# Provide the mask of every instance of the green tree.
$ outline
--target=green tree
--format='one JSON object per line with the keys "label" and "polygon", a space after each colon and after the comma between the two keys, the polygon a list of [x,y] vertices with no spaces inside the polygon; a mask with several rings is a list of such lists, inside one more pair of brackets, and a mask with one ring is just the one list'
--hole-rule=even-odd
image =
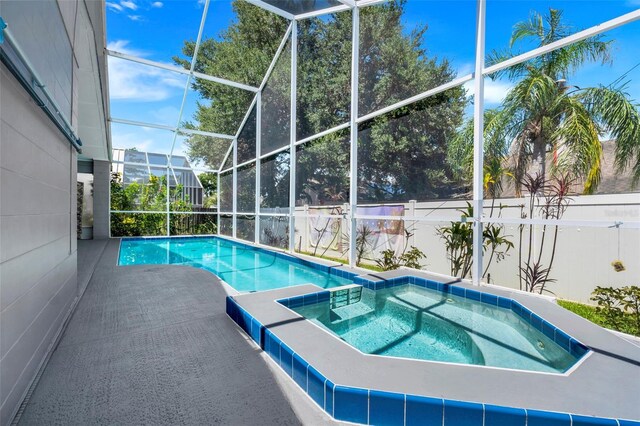
{"label": "green tree", "polygon": [[205,172],[198,175],[199,180],[203,187],[203,192],[206,197],[214,196],[217,191],[217,180],[218,178],[216,173],[210,172]]}
{"label": "green tree", "polygon": [[[287,20],[272,13],[243,1],[234,1],[232,6],[236,17],[235,21],[217,37],[203,39],[200,46],[195,71],[255,86],[260,84],[288,26]],[[199,103],[192,123],[186,123],[186,127],[194,127],[215,132],[235,135],[253,97],[253,93],[206,80],[195,79],[193,87],[204,99],[214,101]],[[198,135],[188,137],[186,143],[190,159],[198,158],[214,169],[218,169],[229,146],[230,141]],[[182,52],[187,59],[174,56],[174,61],[186,68],[190,67],[190,63],[196,41],[188,40],[184,45]]]}
{"label": "green tree", "polygon": [[[456,88],[362,124],[359,140],[360,144],[359,191],[362,201],[391,201],[450,197],[456,193],[458,186],[446,162],[447,143],[461,123],[466,100],[463,88]],[[424,48],[427,26],[422,26],[408,34],[403,25],[404,0],[398,0],[362,10],[361,19],[360,92],[360,115],[365,114],[451,80],[456,75],[447,61],[430,57]],[[309,20],[301,22],[298,31],[297,137],[300,139],[331,127],[348,122],[350,113],[351,11]],[[281,39],[287,23],[269,13],[236,0],[233,7],[238,19],[217,39],[204,40],[200,51],[197,70],[211,74],[255,84],[259,82]],[[298,199],[316,198],[321,202],[333,203],[348,200],[348,149],[344,150],[344,136],[337,134],[304,146],[298,165],[298,176],[310,177],[297,184]],[[287,45],[263,93],[262,153],[289,144],[289,53]],[[246,95],[241,102],[236,91],[198,80],[193,87],[212,103],[200,103],[195,118],[201,128],[221,129],[226,126],[233,133],[245,113],[251,94]],[[264,196],[279,199],[265,202],[266,206],[286,205],[288,180],[287,153],[262,167]],[[189,139],[189,156],[202,159],[217,169],[221,147],[207,143],[203,137],[194,136]],[[187,57],[193,52],[193,42],[186,42],[183,52]],[[253,126],[252,114],[248,123]],[[177,60],[186,66],[187,61]]]}
{"label": "green tree", "polygon": [[209,208],[216,207],[217,203],[217,188],[218,178],[217,173],[209,172],[205,172],[198,175],[199,180],[203,187],[203,206]]}
{"label": "green tree", "polygon": [[[110,182],[111,194],[111,209],[119,211],[137,211],[164,212],[167,208],[167,183],[166,176],[159,177],[153,175],[149,176],[148,181],[142,184],[137,182],[123,185],[120,173],[112,173]],[[166,234],[166,213],[111,213],[111,236],[133,236],[162,235]],[[183,197],[183,188],[181,184],[170,189],[170,212],[191,212],[191,205],[188,199]],[[179,234],[181,228],[180,223],[186,215],[171,215],[170,230],[172,235]]]}
{"label": "green tree", "polygon": [[[533,172],[545,177],[547,170],[547,153],[552,152],[558,156],[552,165],[552,172],[570,173],[584,182],[583,193],[593,193],[597,188],[601,175],[602,146],[600,140],[608,135],[616,141],[615,162],[618,173],[631,167],[635,185],[640,178],[640,115],[636,105],[625,91],[628,84],[615,81],[611,84],[592,87],[578,87],[570,84],[570,80],[578,69],[590,61],[607,65],[612,62],[612,41],[600,34],[495,73],[491,77],[495,79],[505,76],[516,82],[499,108],[486,111],[485,116],[485,157],[507,157],[519,194],[521,184],[528,170],[533,167]],[[521,43],[533,41],[539,46],[547,45],[574,33],[574,29],[564,24],[561,10],[550,9],[546,15],[532,12],[529,20],[517,23],[514,27],[509,48],[502,52],[494,51],[488,56],[487,63],[493,65],[517,54],[515,47]],[[450,146],[450,161],[461,171],[470,171],[472,166],[473,122],[469,121]]]}

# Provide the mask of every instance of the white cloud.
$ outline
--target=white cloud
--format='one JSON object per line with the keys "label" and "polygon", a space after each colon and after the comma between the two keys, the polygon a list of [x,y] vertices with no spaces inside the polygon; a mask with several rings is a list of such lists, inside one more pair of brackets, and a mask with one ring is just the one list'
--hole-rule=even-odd
{"label": "white cloud", "polygon": [[[513,87],[513,83],[502,81],[495,81],[486,77],[484,87],[484,100],[486,104],[493,106],[500,104],[508,93]],[[474,82],[473,80],[463,84],[468,96],[474,95]]]}
{"label": "white cloud", "polygon": [[493,104],[497,104],[502,102],[506,96],[513,87],[513,83],[501,81],[496,81],[489,79],[485,79],[485,83],[484,92],[485,103]]}
{"label": "white cloud", "polygon": [[[186,80],[183,75],[154,67],[110,56],[108,60],[109,70],[109,82],[110,98],[118,100],[126,100],[142,102],[153,102],[165,100],[181,93],[184,89]],[[129,48],[126,39],[108,43],[107,49],[139,57],[145,57],[144,53]]]}
{"label": "white cloud", "polygon": [[128,18],[133,21],[139,21],[143,18],[139,15],[127,15]]}
{"label": "white cloud", "polygon": [[137,129],[133,127],[125,126],[129,127],[126,131],[124,126],[112,126],[112,135],[111,133],[113,147],[116,148],[128,149],[135,148],[141,151],[153,150],[154,141],[152,137],[150,137]]}
{"label": "white cloud", "polygon": [[[111,127],[112,143],[114,148],[130,149],[135,148],[141,151],[170,154],[174,136],[172,132],[157,129],[112,123]],[[185,152],[177,140],[174,149],[174,155],[181,155]]]}
{"label": "white cloud", "polygon": [[110,2],[106,2],[107,9],[108,8],[112,10],[112,11],[119,12],[123,11],[123,7],[120,5],[116,3]]}
{"label": "white cloud", "polygon": [[120,5],[125,8],[127,8],[134,11],[138,9],[138,6],[132,1],[126,0],[124,0],[120,2]]}
{"label": "white cloud", "polygon": [[156,123],[173,126],[176,125],[177,120],[179,115],[179,108],[171,106],[166,106],[150,112],[155,120],[154,122]]}
{"label": "white cloud", "polygon": [[151,4],[151,6],[154,8],[162,8],[164,4],[163,3],[159,1],[156,1]]}

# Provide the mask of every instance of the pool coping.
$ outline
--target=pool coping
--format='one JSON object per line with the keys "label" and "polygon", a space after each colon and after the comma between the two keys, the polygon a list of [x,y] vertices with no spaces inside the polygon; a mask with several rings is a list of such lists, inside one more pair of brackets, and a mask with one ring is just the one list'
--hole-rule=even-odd
{"label": "pool coping", "polygon": [[[328,291],[311,284],[229,297],[227,301],[227,313],[321,408],[337,420],[359,423],[385,423],[395,414],[395,424],[411,424],[415,416],[429,414],[434,424],[515,425],[557,424],[578,426],[583,424],[622,425],[640,424],[640,408],[636,396],[640,394],[640,348],[545,299],[493,286],[473,286],[458,280],[443,282],[442,277],[427,273],[400,270],[357,277],[356,281],[374,288],[398,285],[408,276],[438,284],[462,289],[487,300],[511,299],[531,313],[530,317],[556,326],[563,332],[592,350],[565,374],[546,373],[433,362],[364,354],[297,314],[277,301],[308,296],[309,301]],[[319,380],[323,382],[320,402]]]}

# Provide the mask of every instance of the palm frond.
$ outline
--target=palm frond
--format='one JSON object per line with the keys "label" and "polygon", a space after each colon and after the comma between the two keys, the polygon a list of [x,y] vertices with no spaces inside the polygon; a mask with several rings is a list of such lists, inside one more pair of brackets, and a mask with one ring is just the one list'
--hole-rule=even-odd
{"label": "palm frond", "polygon": [[559,160],[556,167],[564,173],[569,172],[577,176],[585,176],[584,193],[589,194],[595,191],[600,181],[601,173],[602,146],[599,140],[599,129],[591,114],[577,96],[565,96],[559,98],[559,108],[563,114],[563,118],[559,125],[552,135],[552,143],[559,152]]}
{"label": "palm frond", "polygon": [[586,109],[601,125],[605,131],[609,133],[616,143],[615,156],[615,163],[618,174],[630,168],[632,170],[633,184],[636,185],[640,180],[640,114],[638,110],[639,105],[630,99],[629,95],[625,91],[626,85],[623,84],[617,87],[606,87],[602,86],[584,89],[580,94],[580,98]]}
{"label": "palm frond", "polygon": [[509,44],[510,48],[513,48],[515,44],[519,41],[533,37],[539,38],[541,44],[544,40],[545,34],[544,21],[543,17],[539,12],[531,11],[528,21],[522,21],[515,24],[512,33]]}
{"label": "palm frond", "polygon": [[556,79],[567,78],[583,65],[589,62],[593,63],[610,64],[612,61],[612,52],[613,40],[604,41],[602,34],[588,39],[582,40],[568,46],[551,52],[543,56],[545,65],[545,72]]}

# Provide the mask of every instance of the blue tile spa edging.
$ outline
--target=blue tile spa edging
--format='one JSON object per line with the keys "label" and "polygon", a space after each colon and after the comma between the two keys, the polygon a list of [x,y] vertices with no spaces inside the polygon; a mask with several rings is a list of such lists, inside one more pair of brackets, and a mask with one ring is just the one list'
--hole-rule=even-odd
{"label": "blue tile spa edging", "polygon": [[354,280],[359,274],[342,269],[346,265],[340,265],[330,266],[299,258],[290,254],[262,247],[216,235],[210,235],[208,236],[201,236],[155,237],[123,237],[122,240],[133,241],[156,240],[187,241],[195,239],[209,239],[213,238],[229,242],[253,250],[273,255],[278,258],[297,264],[305,266],[343,278]]}
{"label": "blue tile spa edging", "polygon": [[[226,300],[226,312],[295,382],[319,407],[336,420],[375,425],[472,426],[542,426],[615,425],[640,426],[640,422],[620,419],[591,417],[573,414],[509,407],[407,394],[344,386],[332,382],[248,313],[229,295]],[[315,293],[317,299],[328,300],[330,291]],[[300,297],[281,299],[281,303],[299,303]]]}

